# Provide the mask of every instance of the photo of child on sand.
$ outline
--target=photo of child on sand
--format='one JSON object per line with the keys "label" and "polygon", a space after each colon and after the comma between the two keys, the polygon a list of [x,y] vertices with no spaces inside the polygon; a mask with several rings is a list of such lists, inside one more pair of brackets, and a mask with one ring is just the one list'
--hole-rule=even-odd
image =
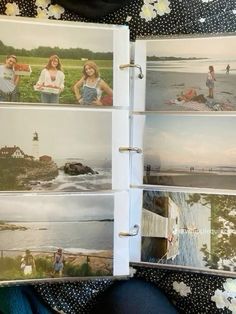
{"label": "photo of child on sand", "polygon": [[180,111],[232,111],[236,110],[236,94],[235,90],[236,64],[236,60],[234,52],[236,48],[236,35],[229,37],[190,38],[180,39],[163,39],[147,42],[147,49],[146,96],[146,110],[169,111],[169,110]]}
{"label": "photo of child on sand", "polygon": [[144,171],[143,184],[171,186],[193,187],[202,188],[225,189],[235,190],[236,186],[236,151],[235,147],[236,125],[236,116],[218,115],[213,116],[208,114],[200,115],[172,114],[164,114],[160,115],[146,115],[144,134],[144,146],[143,150],[144,156]]}
{"label": "photo of child on sand", "polygon": [[210,194],[158,191],[156,190],[152,191],[144,190],[143,195],[142,224],[141,231],[142,240],[141,251],[141,261],[145,262],[192,267],[199,269],[236,272],[236,247],[235,243],[236,239],[235,229],[236,225],[235,215],[236,195]]}

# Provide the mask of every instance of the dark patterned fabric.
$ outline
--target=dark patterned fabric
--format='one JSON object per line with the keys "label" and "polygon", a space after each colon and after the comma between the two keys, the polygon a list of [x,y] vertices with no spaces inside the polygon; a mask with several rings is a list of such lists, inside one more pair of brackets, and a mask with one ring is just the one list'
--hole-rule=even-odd
{"label": "dark patterned fabric", "polygon": [[[234,302],[236,297],[236,279],[231,278],[205,274],[188,272],[176,271],[147,267],[141,267],[139,266],[134,268],[135,271],[134,278],[154,284],[158,288],[164,293],[175,307],[178,312],[184,314],[235,314]],[[102,297],[108,295],[112,288],[117,286],[117,280],[98,279],[78,282],[52,283],[35,285],[36,290],[44,300],[52,308],[60,313],[77,314],[88,314],[93,313],[94,308],[100,303]],[[125,299],[125,294],[122,298],[120,294],[120,300]],[[121,311],[117,313],[123,314]],[[121,307],[125,305],[121,304]]]}
{"label": "dark patterned fabric", "polygon": [[[83,13],[77,8],[70,10],[64,7],[63,13],[58,17],[49,17],[64,20],[87,22],[93,22],[111,24],[124,24],[129,26],[130,30],[130,37],[133,42],[138,37],[150,37],[162,35],[198,34],[206,33],[211,34],[215,34],[227,32],[236,32],[236,0],[168,0],[170,12],[162,15],[157,15],[149,21],[141,17],[142,8],[144,4],[144,0],[133,0],[131,1],[126,1],[126,5],[102,17],[92,18],[85,18]],[[14,2],[18,5],[20,11],[19,15],[29,17],[36,17],[38,13],[37,10],[39,7],[36,0],[15,0]],[[0,0],[0,14],[5,14],[6,6],[7,3],[14,3],[12,1]],[[154,4],[158,0],[152,0]],[[50,5],[50,3],[46,9],[47,11]]]}
{"label": "dark patterned fabric", "polygon": [[76,314],[85,314],[91,312],[99,297],[103,292],[113,284],[113,280],[103,279],[99,279],[95,280],[88,280],[76,282],[45,283],[34,286],[35,290],[53,310],[59,313]]}
{"label": "dark patterned fabric", "polygon": [[187,314],[225,314],[232,314],[233,312],[225,307],[221,309],[217,308],[214,295],[219,291],[228,293],[224,287],[224,284],[228,281],[235,282],[235,290],[236,286],[236,279],[203,274],[199,273],[184,272],[153,268],[146,268],[138,267],[135,276],[148,282],[152,282],[164,292],[170,299],[180,313]]}
{"label": "dark patterned fabric", "polygon": [[117,10],[122,7],[130,1],[126,0],[74,0],[55,0],[51,3],[58,4],[59,4],[65,8],[77,13],[81,16],[88,18],[99,18]]}

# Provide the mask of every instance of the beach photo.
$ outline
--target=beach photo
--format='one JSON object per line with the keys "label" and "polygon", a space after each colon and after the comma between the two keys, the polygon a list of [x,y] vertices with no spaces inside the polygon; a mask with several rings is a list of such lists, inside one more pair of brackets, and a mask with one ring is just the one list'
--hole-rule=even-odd
{"label": "beach photo", "polygon": [[111,140],[112,134],[112,113],[108,112],[92,111],[83,111],[82,109],[74,108],[37,107],[32,108],[19,106],[17,107],[1,107],[0,124],[0,191],[23,191],[36,192],[53,191],[62,192],[108,190],[112,188],[112,151]]}
{"label": "beach photo", "polygon": [[164,114],[156,115],[148,114],[145,118],[145,124],[143,141],[144,143],[143,151],[144,157],[144,173],[143,184],[175,186],[221,189],[226,189],[235,190],[236,186],[236,151],[235,147],[236,125],[236,115],[195,115],[173,114]]}
{"label": "beach photo", "polygon": [[18,195],[13,197],[8,195],[1,196],[0,201],[0,249],[1,253],[0,262],[0,280],[13,280],[73,277],[96,276],[105,276],[112,275],[113,271],[113,235],[114,213],[114,197],[111,195],[80,195],[76,194],[66,195],[31,195],[27,197]]}
{"label": "beach photo", "polygon": [[167,264],[179,266],[183,266],[198,269],[236,272],[236,234],[235,230],[236,224],[235,212],[236,204],[236,195],[187,193],[179,192],[149,191],[145,190],[143,194],[142,225],[141,237],[142,241],[141,248],[141,261],[150,263]]}
{"label": "beach photo", "polygon": [[[0,102],[14,102],[58,104],[68,104],[102,106],[112,106],[113,100],[113,30],[108,28],[94,27],[68,23],[55,23],[49,21],[39,22],[33,22],[29,19],[18,19],[12,20],[0,18],[0,29],[5,29],[0,35]],[[15,31],[20,28],[20,35]]]}
{"label": "beach photo", "polygon": [[146,80],[146,110],[157,111],[236,111],[236,94],[235,89],[236,67],[236,60],[234,52],[236,48],[236,36],[222,36],[220,37],[196,38],[181,38],[163,39],[147,41]]}

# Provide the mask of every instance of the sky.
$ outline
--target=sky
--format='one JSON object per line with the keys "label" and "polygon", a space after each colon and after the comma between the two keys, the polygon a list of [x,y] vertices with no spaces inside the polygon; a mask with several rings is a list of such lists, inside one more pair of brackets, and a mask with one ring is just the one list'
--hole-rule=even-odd
{"label": "sky", "polygon": [[46,108],[39,107],[23,108],[14,108],[0,108],[0,147],[7,146],[11,147],[15,145],[20,147],[26,155],[33,155],[33,133],[36,131],[39,137],[39,156],[46,155],[52,156],[53,159],[76,158],[81,158],[87,160],[111,160],[111,138],[112,134],[111,125],[111,112],[82,111],[76,108],[59,108],[54,107]]}
{"label": "sky", "polygon": [[114,215],[114,199],[112,195],[72,195],[40,195],[36,196],[32,195],[16,196],[2,196],[0,200],[0,220],[19,221],[72,221],[96,219],[113,219]]}
{"label": "sky", "polygon": [[196,38],[174,39],[175,38],[168,39],[164,39],[149,41],[147,43],[147,56],[153,56],[153,55],[161,57],[165,56],[186,57],[200,57],[215,58],[226,59],[235,58],[236,44],[236,36],[231,36],[225,37],[224,36],[220,37]]}
{"label": "sky", "polygon": [[200,166],[204,167],[221,166],[232,166],[236,167],[236,148],[235,144],[236,132],[236,116],[213,116],[209,115],[204,116],[198,115],[166,115],[147,115],[146,120],[144,138],[144,163],[149,163],[163,167],[168,166]]}
{"label": "sky", "polygon": [[113,31],[110,29],[107,30],[95,28],[86,29],[78,27],[78,23],[74,23],[74,26],[68,26],[67,24],[59,23],[55,25],[50,24],[44,25],[45,21],[41,23],[34,23],[32,18],[27,24],[25,22],[0,19],[0,40],[6,45],[12,46],[15,48],[22,48],[29,49],[36,48],[39,46],[46,46],[64,48],[80,48],[92,50],[94,52],[113,52]]}

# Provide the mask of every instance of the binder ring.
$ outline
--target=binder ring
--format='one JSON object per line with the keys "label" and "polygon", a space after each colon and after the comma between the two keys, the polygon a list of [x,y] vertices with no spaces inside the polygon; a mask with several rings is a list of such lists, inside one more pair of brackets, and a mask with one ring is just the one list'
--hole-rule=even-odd
{"label": "binder ring", "polygon": [[132,229],[128,232],[121,232],[119,233],[119,237],[128,237],[137,236],[139,232],[139,225],[135,224]]}
{"label": "binder ring", "polygon": [[120,65],[119,68],[122,69],[129,67],[134,67],[138,68],[140,73],[138,74],[138,78],[141,79],[143,79],[144,76],[142,71],[142,67],[140,65],[136,64],[122,64],[124,65]]}
{"label": "binder ring", "polygon": [[137,147],[120,147],[119,150],[119,152],[123,153],[124,152],[135,152],[139,154],[142,153],[142,149],[141,149]]}

